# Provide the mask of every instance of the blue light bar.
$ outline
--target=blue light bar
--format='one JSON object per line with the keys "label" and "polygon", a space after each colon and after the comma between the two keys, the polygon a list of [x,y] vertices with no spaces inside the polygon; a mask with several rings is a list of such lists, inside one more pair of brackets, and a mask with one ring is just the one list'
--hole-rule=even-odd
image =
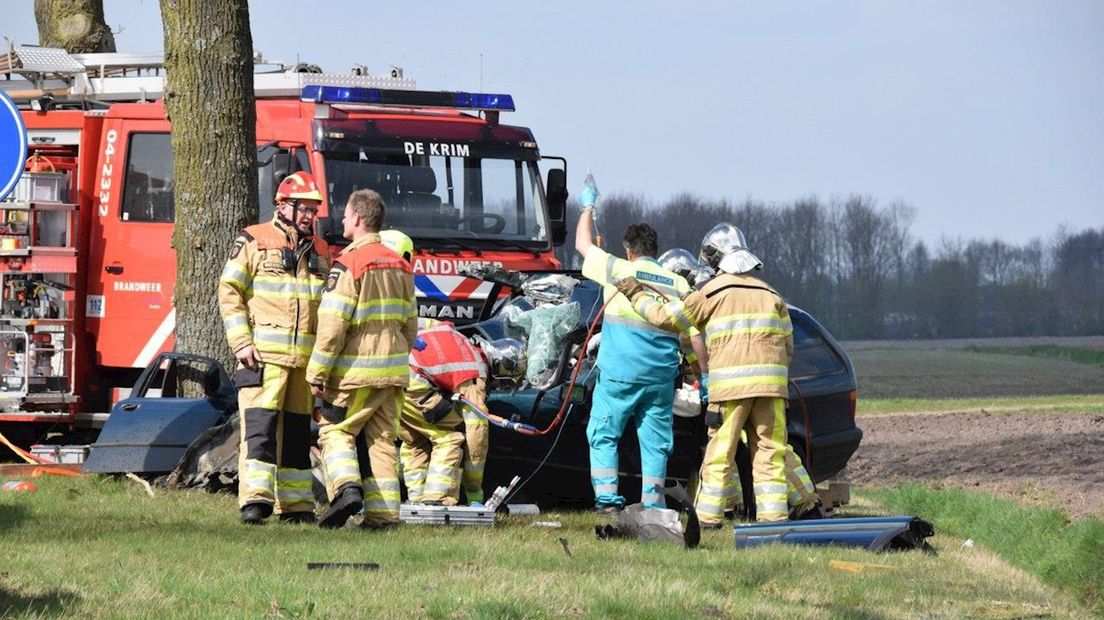
{"label": "blue light bar", "polygon": [[300,101],[330,104],[359,104],[421,108],[439,108],[494,111],[516,111],[511,94],[476,93],[441,91],[396,90],[373,88],[308,85],[302,88]]}

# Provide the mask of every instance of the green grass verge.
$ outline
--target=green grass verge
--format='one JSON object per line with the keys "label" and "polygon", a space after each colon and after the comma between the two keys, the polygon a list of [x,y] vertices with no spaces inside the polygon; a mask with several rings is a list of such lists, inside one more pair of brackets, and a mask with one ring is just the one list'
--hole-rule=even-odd
{"label": "green grass verge", "polygon": [[1055,359],[1104,367],[1104,351],[1081,347],[1074,347],[1054,345],[1032,345],[1019,347],[994,347],[972,346],[965,348],[971,352],[1022,356],[1047,359]]}
{"label": "green grass verge", "polygon": [[1031,357],[1018,354],[942,349],[899,349],[864,349],[850,354],[855,367],[861,397],[877,399],[933,399],[1008,398],[1026,396],[1042,396],[1078,394],[1104,394],[1104,369],[1097,365],[1054,358]]}
{"label": "green grass verge", "polygon": [[1082,519],[1071,524],[1060,510],[1022,506],[1010,500],[954,489],[933,489],[919,485],[907,485],[900,487],[866,492],[878,501],[907,513],[921,515],[954,536],[971,539],[998,553],[1009,562],[1039,576],[1046,582],[1074,593],[1083,601],[1099,613],[1104,614],[1104,521],[1094,518]]}
{"label": "green grass verge", "polygon": [[991,413],[1097,413],[1104,412],[1104,394],[1019,397],[987,398],[929,399],[863,399],[861,393],[857,405],[857,414],[863,415],[922,413],[960,413],[985,411]]}
{"label": "green grass verge", "polygon": [[[0,616],[143,617],[477,617],[494,618],[609,617],[657,618],[740,617],[786,618],[987,617],[1089,617],[1088,612],[1070,596],[1014,568],[983,549],[961,550],[961,540],[939,533],[931,540],[941,553],[935,556],[915,552],[875,555],[854,549],[775,546],[738,551],[730,529],[705,532],[701,548],[689,551],[662,544],[596,540],[593,527],[604,519],[585,513],[547,513],[535,518],[510,518],[491,529],[404,526],[388,532],[326,531],[306,526],[247,527],[237,523],[236,497],[161,491],[151,498],[133,483],[102,478],[38,479],[38,493],[0,494]],[[307,571],[310,561],[380,562],[379,571]],[[559,529],[533,527],[533,520],[561,521]],[[840,570],[833,562],[859,563],[859,573]]]}

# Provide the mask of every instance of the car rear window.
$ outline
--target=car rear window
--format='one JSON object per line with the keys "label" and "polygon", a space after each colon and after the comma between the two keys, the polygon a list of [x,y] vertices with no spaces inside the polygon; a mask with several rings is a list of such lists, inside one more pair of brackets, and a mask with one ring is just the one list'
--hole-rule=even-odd
{"label": "car rear window", "polygon": [[824,338],[816,327],[799,315],[791,313],[793,327],[794,347],[794,355],[791,362],[789,375],[791,379],[801,378],[845,372],[846,368],[844,362]]}

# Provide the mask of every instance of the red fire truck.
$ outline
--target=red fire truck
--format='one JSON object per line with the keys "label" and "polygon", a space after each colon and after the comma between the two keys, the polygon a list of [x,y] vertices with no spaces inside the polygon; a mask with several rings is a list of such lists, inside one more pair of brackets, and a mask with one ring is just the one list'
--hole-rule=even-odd
{"label": "red fire truck", "polygon": [[[170,244],[174,218],[171,127],[160,99],[165,81],[160,56],[125,54],[67,54],[63,50],[22,46],[0,56],[0,84],[23,110],[30,155],[20,186],[0,206],[0,431],[26,441],[48,428],[78,428],[102,422],[113,401],[160,352],[173,349],[175,256]],[[560,267],[552,252],[565,236],[566,161],[558,157],[543,180],[538,166],[542,159],[530,129],[499,124],[500,112],[515,110],[511,96],[500,94],[418,91],[398,68],[388,76],[368,76],[361,70],[339,75],[260,65],[255,75],[257,119],[257,170],[262,222],[272,218],[274,190],[284,176],[300,169],[312,172],[327,196],[318,227],[332,242],[340,242],[341,210],[351,192],[362,187],[380,191],[388,206],[386,225],[405,231],[416,243],[414,262],[420,314],[463,322],[476,318],[491,285],[459,275],[459,268],[474,263],[491,263],[518,270],[546,270]]]}

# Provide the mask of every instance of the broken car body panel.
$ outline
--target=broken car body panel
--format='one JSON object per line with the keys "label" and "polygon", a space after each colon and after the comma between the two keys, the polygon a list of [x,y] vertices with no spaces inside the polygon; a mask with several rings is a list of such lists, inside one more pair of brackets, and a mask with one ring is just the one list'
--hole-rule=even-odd
{"label": "broken car body panel", "polygon": [[873,517],[833,519],[809,521],[786,521],[774,523],[737,524],[734,528],[736,548],[746,548],[775,543],[816,546],[826,546],[833,545],[862,548],[875,552],[895,550],[928,549],[925,539],[933,535],[935,531],[930,523],[914,516]]}
{"label": "broken car body panel", "polygon": [[[223,420],[236,406],[236,396],[229,378],[219,363],[211,358],[177,353],[163,353],[140,376],[132,392],[132,396],[117,403],[91,451],[83,471],[93,473],[167,473],[173,470],[191,443],[211,427]],[[185,363],[200,367],[205,396],[197,398],[176,397],[177,381]]]}

